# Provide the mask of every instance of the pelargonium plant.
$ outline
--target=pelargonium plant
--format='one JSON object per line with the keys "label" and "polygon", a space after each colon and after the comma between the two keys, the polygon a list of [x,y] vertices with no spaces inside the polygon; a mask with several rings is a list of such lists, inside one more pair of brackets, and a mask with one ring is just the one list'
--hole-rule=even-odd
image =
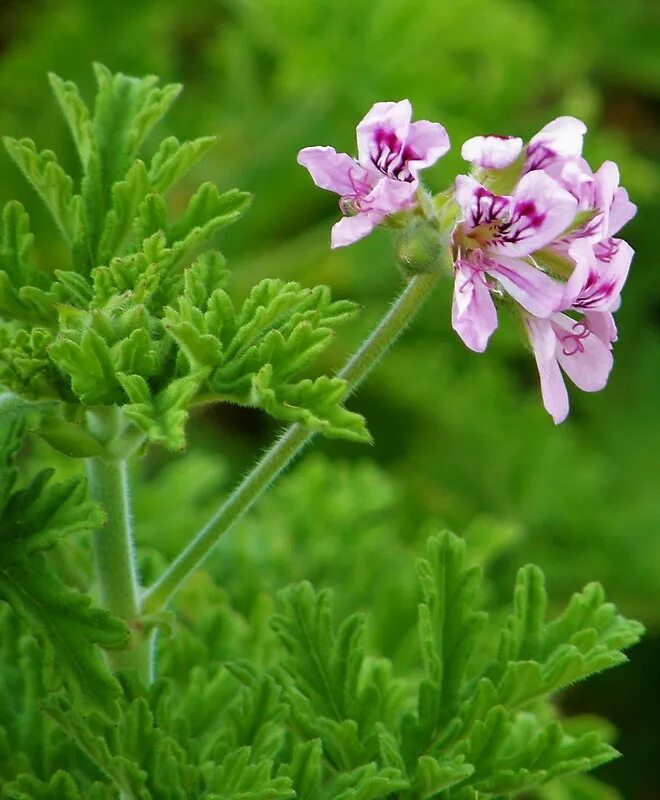
{"label": "pelargonium plant", "polygon": [[603,389],[613,364],[612,345],[618,336],[612,313],[617,310],[633,254],[631,246],[615,236],[637,211],[620,184],[618,167],[606,161],[595,174],[581,154],[586,125],[573,117],[561,117],[549,123],[524,146],[521,138],[510,136],[477,136],[463,143],[461,154],[473,167],[473,175],[458,175],[452,191],[431,199],[419,185],[418,170],[431,165],[449,149],[449,140],[443,126],[426,121],[411,123],[411,104],[406,100],[396,103],[377,103],[357,127],[358,161],[325,146],[302,149],[297,160],[308,169],[316,185],[341,195],[340,208],[346,216],[332,228],[332,247],[350,245],[388,218],[405,227],[411,215],[420,215],[437,237],[429,236],[428,247],[439,252],[449,247],[454,278],[452,326],[470,350],[483,352],[497,326],[496,303],[517,315],[525,328],[538,366],[544,405],[557,424],[568,415],[568,397],[559,367],[585,392]]}
{"label": "pelargonium plant", "polygon": [[[5,139],[6,149],[48,210],[63,240],[64,259],[36,265],[28,213],[16,200],[4,205],[0,243],[0,593],[2,607],[0,693],[0,786],[3,798],[18,800],[140,799],[343,800],[511,797],[609,797],[585,772],[615,756],[602,723],[562,717],[552,699],[563,687],[626,660],[622,651],[637,641],[642,627],[618,615],[597,584],[590,584],[549,620],[542,572],[531,565],[520,570],[508,618],[480,610],[480,568],[470,564],[462,540],[446,532],[432,537],[418,566],[419,596],[416,662],[406,671],[367,651],[361,614],[334,622],[332,594],[305,583],[283,590],[269,627],[226,610],[212,586],[194,590],[192,630],[177,627],[175,611],[192,575],[219,541],[315,434],[368,442],[366,421],[344,403],[398,338],[444,276],[454,277],[453,327],[469,348],[482,352],[496,328],[498,307],[518,318],[538,365],[544,404],[558,423],[569,408],[560,368],[584,391],[603,389],[612,365],[614,318],[633,252],[616,234],[635,212],[610,161],[594,173],[580,155],[584,125],[568,116],[551,122],[527,144],[507,136],[474,137],[461,150],[473,171],[433,198],[419,176],[449,150],[449,136],[439,122],[412,121],[409,101],[377,103],[357,126],[357,160],[330,147],[306,147],[298,157],[320,187],[338,193],[342,217],[332,230],[332,247],[348,246],[381,225],[391,229],[405,286],[388,312],[345,365],[333,376],[313,374],[313,363],[358,308],[348,300],[332,300],[327,286],[306,287],[274,277],[259,281],[241,301],[232,295],[226,262],[215,246],[216,231],[239,220],[250,204],[248,194],[205,182],[175,215],[167,193],[215,142],[211,136],[183,142],[169,136],[144,160],[139,150],[181,90],[150,77],[138,80],[97,67],[98,94],[91,112],[74,85],[51,75],[51,84],[79,154],[81,179],[74,182],[51,151],[39,151],[30,139]],[[131,507],[131,466],[154,446],[182,452],[191,408],[227,402],[259,409],[289,425],[171,563],[138,564]],[[23,465],[24,442],[42,442]]]}

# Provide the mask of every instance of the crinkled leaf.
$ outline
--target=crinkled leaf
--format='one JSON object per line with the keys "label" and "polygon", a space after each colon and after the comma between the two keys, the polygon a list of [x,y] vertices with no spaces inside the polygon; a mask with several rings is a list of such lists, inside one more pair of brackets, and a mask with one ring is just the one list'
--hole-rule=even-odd
{"label": "crinkled leaf", "polygon": [[182,450],[185,445],[185,424],[188,417],[188,408],[206,375],[205,371],[199,371],[184,377],[176,379],[170,383],[158,395],[152,396],[147,382],[140,375],[127,375],[120,372],[117,377],[131,402],[122,408],[125,416],[143,430],[149,440],[173,450]]}
{"label": "crinkled leaf", "polygon": [[217,138],[212,135],[181,143],[176,137],[172,136],[165,139],[151,161],[149,168],[149,180],[152,190],[156,192],[165,192],[179,180],[216,142]]}
{"label": "crinkled leaf", "polygon": [[26,488],[16,490],[17,473],[13,461],[20,444],[24,423],[17,415],[1,415],[0,420],[0,450],[2,469],[0,476],[0,595],[27,624],[44,646],[45,679],[48,687],[54,689],[64,682],[79,708],[93,709],[109,717],[116,715],[119,686],[110,673],[96,645],[108,648],[122,647],[129,635],[125,624],[104,610],[92,606],[90,598],[66,586],[40,553],[55,546],[59,539],[71,533],[96,529],[104,522],[99,508],[87,501],[84,481],[73,479],[61,484],[50,484],[50,471],[40,472]]}
{"label": "crinkled leaf", "polygon": [[72,246],[84,235],[85,224],[80,196],[73,193],[73,182],[58,163],[56,155],[47,149],[39,153],[33,141],[29,139],[14,139],[10,137],[4,137],[4,144],[9,154],[40,196],[50,213],[59,230],[67,243]]}

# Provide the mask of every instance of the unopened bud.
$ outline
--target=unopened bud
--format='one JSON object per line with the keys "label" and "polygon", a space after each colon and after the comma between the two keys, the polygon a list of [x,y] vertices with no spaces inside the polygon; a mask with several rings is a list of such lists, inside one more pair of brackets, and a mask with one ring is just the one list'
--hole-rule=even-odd
{"label": "unopened bud", "polygon": [[408,275],[433,272],[441,268],[441,265],[446,264],[447,238],[432,221],[421,217],[411,218],[409,225],[404,229],[397,231],[395,235],[395,251],[398,263],[403,272]]}

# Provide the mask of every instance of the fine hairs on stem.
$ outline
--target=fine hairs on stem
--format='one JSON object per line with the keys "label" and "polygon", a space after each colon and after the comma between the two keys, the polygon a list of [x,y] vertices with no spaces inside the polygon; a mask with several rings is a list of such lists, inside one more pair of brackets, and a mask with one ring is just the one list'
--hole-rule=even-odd
{"label": "fine hairs on stem", "polygon": [[[155,612],[164,606],[171,596],[197,567],[219,539],[253,504],[271,482],[315,435],[299,424],[294,424],[285,430],[273,446],[265,452],[261,459],[161,576],[143,595],[143,609],[145,613]],[[422,306],[442,275],[440,271],[417,274],[410,279],[400,295],[380,322],[339,373],[339,377],[347,381],[349,393],[355,389],[396,341]]]}

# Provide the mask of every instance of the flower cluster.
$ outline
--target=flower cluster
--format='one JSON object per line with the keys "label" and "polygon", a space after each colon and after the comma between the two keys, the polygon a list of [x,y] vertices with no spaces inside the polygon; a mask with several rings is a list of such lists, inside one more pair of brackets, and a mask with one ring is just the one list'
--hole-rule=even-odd
{"label": "flower cluster", "polygon": [[[482,353],[497,325],[497,305],[507,307],[521,319],[538,368],[544,405],[557,424],[568,414],[568,396],[561,370],[584,392],[603,389],[612,367],[612,345],[618,335],[612,314],[619,307],[621,290],[631,263],[633,248],[615,236],[637,211],[620,185],[618,167],[608,160],[594,173],[581,154],[586,125],[572,117],[561,117],[548,124],[526,144],[518,137],[493,135],[473,137],[462,145],[461,156],[473,166],[472,175],[458,175],[451,193],[456,206],[450,239],[454,280],[452,327],[470,349]],[[411,122],[412,109],[408,100],[375,104],[357,128],[358,160],[327,147],[304,148],[297,160],[308,169],[316,185],[339,194],[342,220],[332,227],[332,248],[354,243],[393,214],[426,215],[430,224],[440,226],[433,204],[422,203],[418,171],[433,164],[449,150],[449,139],[443,126],[427,121]]]}

